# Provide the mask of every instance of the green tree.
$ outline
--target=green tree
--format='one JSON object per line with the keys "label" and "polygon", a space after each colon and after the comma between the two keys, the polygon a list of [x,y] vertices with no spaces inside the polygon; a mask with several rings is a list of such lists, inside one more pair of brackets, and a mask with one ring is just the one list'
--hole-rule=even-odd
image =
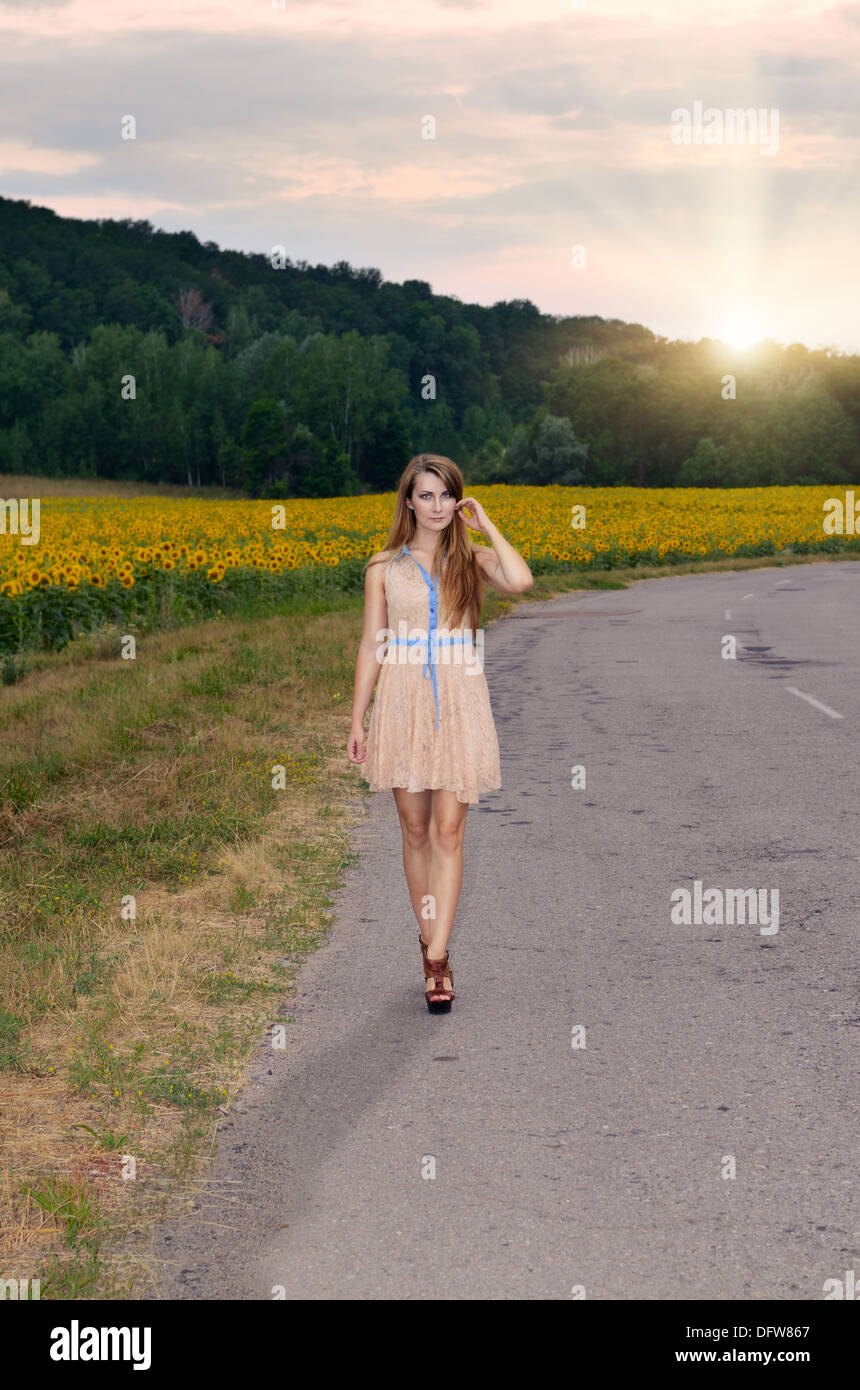
{"label": "green tree", "polygon": [[369,424],[368,436],[362,451],[363,461],[362,478],[376,491],[388,491],[394,489],[411,456],[409,422],[401,411],[391,410],[382,413]]}
{"label": "green tree", "polygon": [[9,291],[4,287],[0,287],[0,333],[9,332],[22,336],[26,334],[32,319],[32,312],[26,305],[14,303]]}
{"label": "green tree", "polygon": [[307,425],[318,438],[332,440],[346,456],[350,467],[363,476],[369,449],[380,415],[396,411],[406,396],[406,383],[402,374],[387,364],[388,344],[382,339],[363,340],[355,331],[338,337],[320,334],[304,341],[292,365],[293,375],[287,386],[284,398],[292,418]]}
{"label": "green tree", "polygon": [[283,476],[288,472],[287,442],[285,424],[285,412],[279,403],[269,398],[264,398],[255,402],[249,409],[241,430],[241,442],[242,448],[241,465],[243,486],[249,491],[257,493],[265,480]]}
{"label": "green tree", "polygon": [[577,437],[569,418],[551,415],[543,406],[537,413],[530,429],[520,427],[515,431],[505,457],[504,480],[520,484],[543,485],[549,484],[574,485],[583,483],[588,456],[587,446]]}
{"label": "green tree", "polygon": [[346,456],[334,441],[320,441],[304,425],[298,425],[294,431],[289,452],[290,494],[300,497],[331,497],[348,495],[355,490],[357,479],[350,467]]}
{"label": "green tree", "polygon": [[702,487],[739,486],[740,472],[726,445],[717,445],[711,437],[705,436],[699,440],[692,455],[683,462],[678,472],[676,482],[680,487]]}
{"label": "green tree", "polygon": [[469,471],[469,479],[475,484],[489,485],[504,480],[502,474],[505,451],[502,441],[492,436],[483,441],[478,450],[474,453]]}

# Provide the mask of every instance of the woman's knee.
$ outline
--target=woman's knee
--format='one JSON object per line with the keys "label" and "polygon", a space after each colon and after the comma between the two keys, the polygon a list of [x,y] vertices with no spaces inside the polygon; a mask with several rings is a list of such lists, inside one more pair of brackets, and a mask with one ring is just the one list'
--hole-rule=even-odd
{"label": "woman's knee", "polygon": [[420,849],[425,847],[428,839],[429,829],[427,821],[401,817],[401,826],[404,843],[409,849]]}
{"label": "woman's knee", "polygon": [[441,816],[431,820],[430,829],[430,835],[433,843],[443,850],[454,851],[462,847],[465,830],[465,817],[453,817]]}

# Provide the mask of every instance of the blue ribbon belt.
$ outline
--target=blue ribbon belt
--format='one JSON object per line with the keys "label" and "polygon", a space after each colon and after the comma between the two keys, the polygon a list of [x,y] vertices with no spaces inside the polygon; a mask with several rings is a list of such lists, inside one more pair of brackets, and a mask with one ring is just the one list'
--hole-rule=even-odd
{"label": "blue ribbon belt", "polygon": [[468,640],[466,636],[442,638],[437,636],[438,598],[437,585],[404,542],[402,552],[407,552],[418,567],[429,589],[429,633],[428,638],[419,637],[410,639],[391,637],[388,642],[398,645],[411,645],[428,644],[428,653],[422,671],[423,678],[432,677],[436,718],[433,731],[439,728],[439,712],[438,687],[436,669],[436,654],[440,645],[454,645]]}

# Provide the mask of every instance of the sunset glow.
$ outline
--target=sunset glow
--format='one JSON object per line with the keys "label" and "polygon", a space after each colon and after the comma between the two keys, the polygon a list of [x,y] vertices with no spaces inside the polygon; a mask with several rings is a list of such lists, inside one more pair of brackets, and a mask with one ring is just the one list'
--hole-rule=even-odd
{"label": "sunset glow", "polygon": [[[7,62],[1,97],[0,191],[74,216],[142,219],[232,248],[264,252],[280,243],[295,260],[377,267],[387,280],[429,279],[435,291],[485,303],[528,297],[545,312],[625,318],[669,337],[719,336],[740,349],[762,337],[858,349],[860,329],[846,279],[856,278],[856,131],[844,108],[844,92],[856,89],[860,26],[853,6],[731,4],[711,13],[693,3],[566,5],[550,0],[400,7],[383,0],[316,4],[193,0],[143,7],[130,1],[14,4],[0,2],[0,36]],[[673,140],[673,112],[717,111],[729,130],[735,113],[767,113],[766,132],[741,141]],[[136,139],[119,137],[125,115],[137,118]],[[570,247],[585,246],[585,266],[572,268]]]}

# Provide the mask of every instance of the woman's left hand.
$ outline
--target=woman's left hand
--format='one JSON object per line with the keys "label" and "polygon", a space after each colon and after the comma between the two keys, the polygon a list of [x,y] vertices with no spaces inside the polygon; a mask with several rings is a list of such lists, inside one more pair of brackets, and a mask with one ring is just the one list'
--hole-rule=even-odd
{"label": "woman's left hand", "polygon": [[[464,497],[455,504],[455,509],[462,515],[463,519],[470,528],[488,536],[491,523],[483,507],[474,497]],[[459,510],[467,506],[471,516],[467,516]]]}

